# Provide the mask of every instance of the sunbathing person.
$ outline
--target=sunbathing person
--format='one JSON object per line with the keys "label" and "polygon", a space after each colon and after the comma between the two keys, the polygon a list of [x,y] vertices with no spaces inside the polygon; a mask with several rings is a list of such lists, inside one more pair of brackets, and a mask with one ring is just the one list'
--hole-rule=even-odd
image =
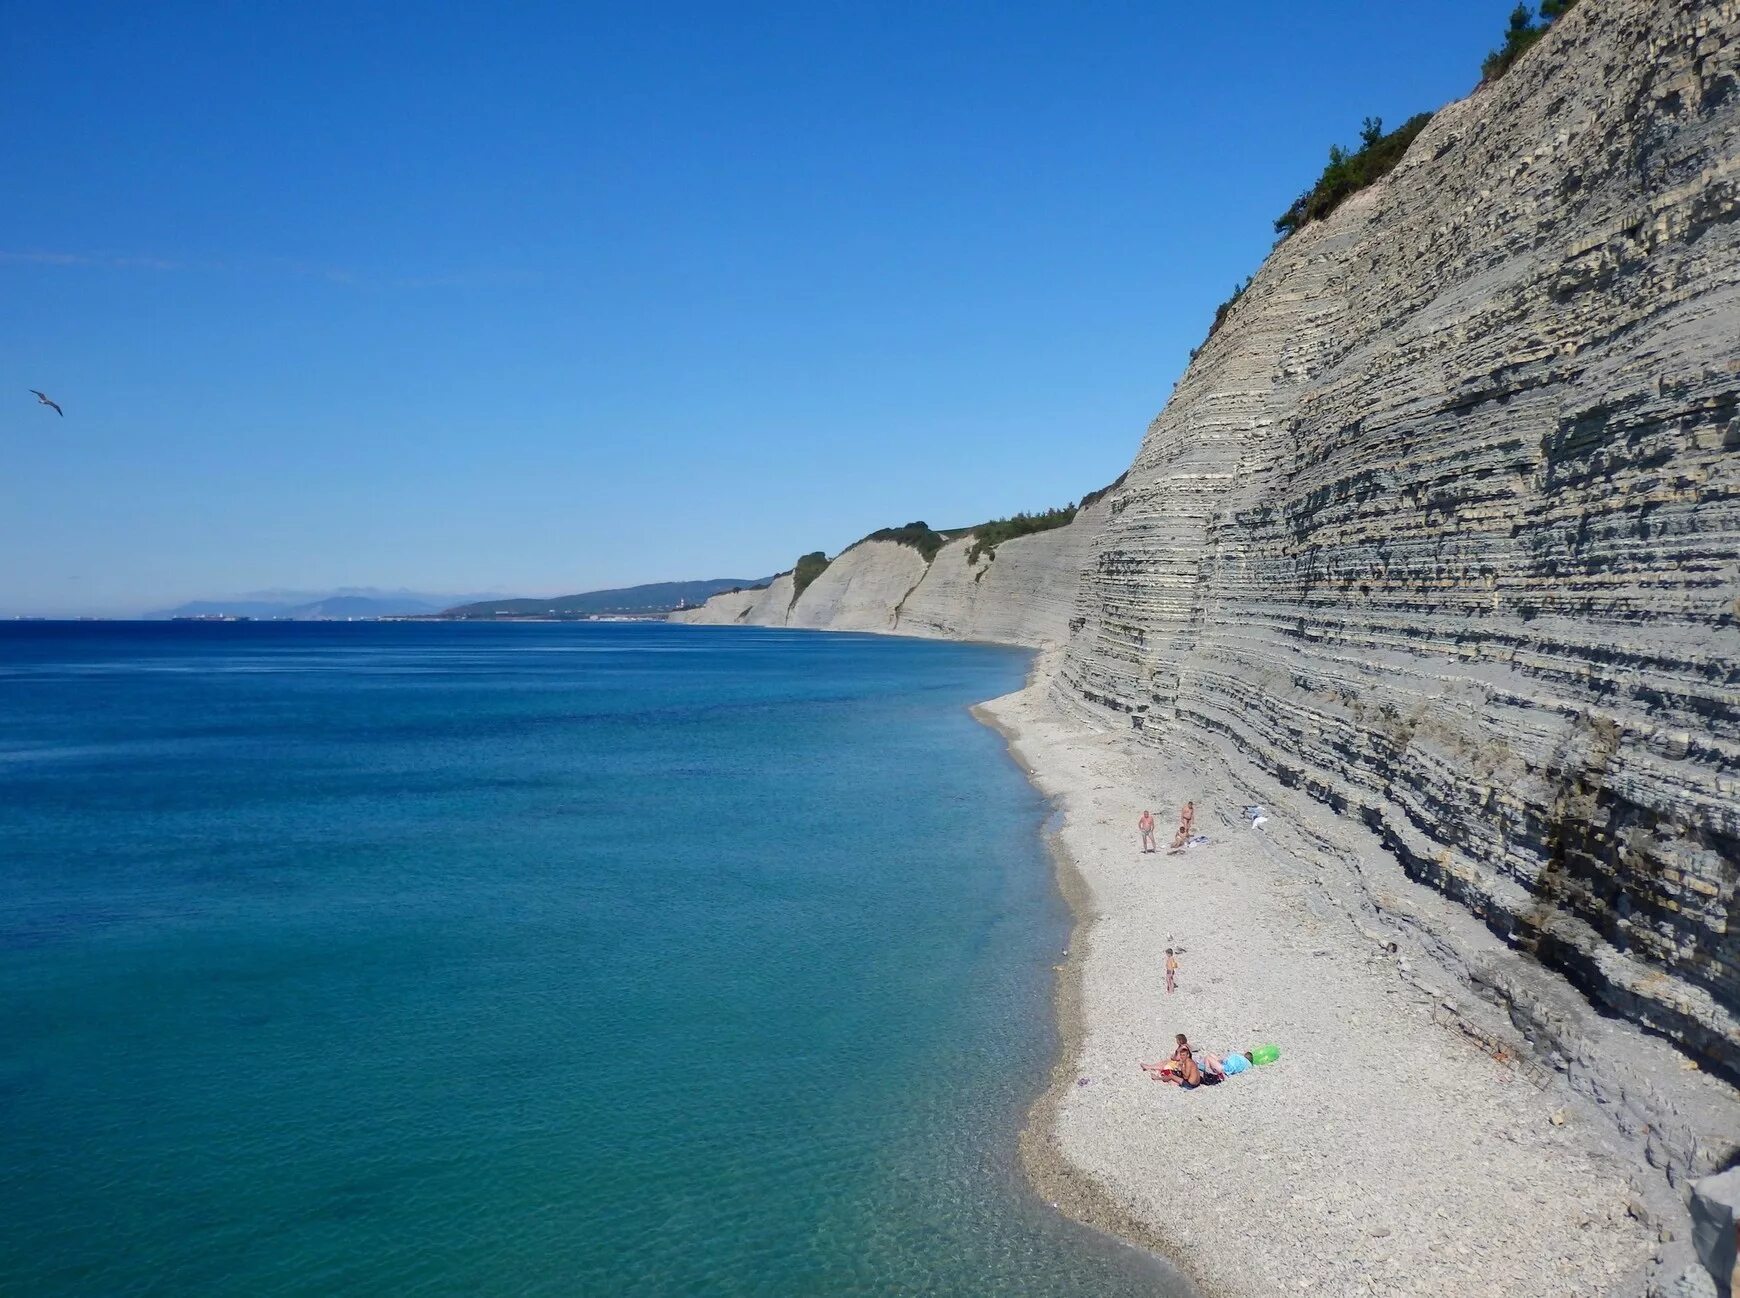
{"label": "sunbathing person", "polygon": [[1207,1051],[1194,1051],[1193,1057],[1206,1082],[1215,1083],[1225,1080],[1226,1074],[1223,1069],[1223,1059]]}
{"label": "sunbathing person", "polygon": [[1183,1083],[1187,1086],[1196,1086],[1202,1083],[1202,1074],[1197,1065],[1185,1034],[1176,1034],[1177,1047],[1173,1053],[1172,1060],[1177,1066]]}

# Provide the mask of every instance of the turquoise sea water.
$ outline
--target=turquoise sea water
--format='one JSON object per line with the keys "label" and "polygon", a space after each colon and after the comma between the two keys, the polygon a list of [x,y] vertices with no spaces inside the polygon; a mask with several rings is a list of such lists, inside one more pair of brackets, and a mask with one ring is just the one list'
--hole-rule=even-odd
{"label": "turquoise sea water", "polygon": [[1158,1294],[1176,1291],[1149,1258],[1064,1222],[1026,1191],[1014,1163],[1014,1132],[1050,1066],[1050,980],[1068,929],[1036,831],[1046,808],[965,704],[1016,687],[1027,659],[1013,650],[862,637],[637,625],[11,624],[0,634],[0,1292],[19,1295]]}

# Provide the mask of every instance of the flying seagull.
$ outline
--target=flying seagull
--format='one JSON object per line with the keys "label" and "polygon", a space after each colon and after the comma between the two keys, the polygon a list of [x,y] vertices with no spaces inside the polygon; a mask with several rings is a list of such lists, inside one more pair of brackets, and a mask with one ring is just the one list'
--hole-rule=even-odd
{"label": "flying seagull", "polygon": [[58,415],[64,416],[64,412],[58,404],[52,400],[44,393],[38,390],[32,389],[30,391],[37,396],[40,404],[48,406],[54,409]]}

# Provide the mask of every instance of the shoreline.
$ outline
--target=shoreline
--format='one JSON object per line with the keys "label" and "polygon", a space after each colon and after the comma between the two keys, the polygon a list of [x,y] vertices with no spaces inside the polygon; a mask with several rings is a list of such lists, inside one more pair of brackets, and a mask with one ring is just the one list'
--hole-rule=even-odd
{"label": "shoreline", "polygon": [[[1051,810],[1040,831],[1058,888],[1070,914],[1069,944],[1054,987],[1051,1002],[1058,1044],[1045,1086],[1029,1108],[1018,1136],[1018,1161],[1033,1190],[1062,1215],[1129,1245],[1153,1253],[1162,1264],[1184,1276],[1201,1298],[1231,1298],[1209,1287],[1185,1254],[1162,1230],[1128,1211],[1103,1185],[1071,1164],[1054,1137],[1063,1101],[1075,1086],[1086,1033],[1082,1001],[1082,980],[1092,932],[1091,889],[1062,836],[1063,798],[1041,786],[1036,771],[1020,747],[1020,733],[992,711],[993,699],[968,708],[975,719],[1000,736],[1012,761],[1043,796]],[[1037,655],[1023,691],[1035,687],[1044,653]]]}
{"label": "shoreline", "polygon": [[[1394,1294],[1501,1289],[1534,1295],[1640,1294],[1683,1212],[1643,1159],[1571,1088],[1476,1047],[1443,1016],[1452,1002],[1411,973],[1408,959],[1373,948],[1371,932],[1323,886],[1328,866],[1292,840],[1279,844],[1226,816],[1243,784],[1056,713],[1048,697],[1056,651],[1037,655],[1021,690],[971,707],[1053,809],[1042,832],[1071,920],[1069,946],[1052,997],[1059,1046],[1045,1088],[1030,1107],[1018,1139],[1021,1167],[1038,1194],[1068,1217],[1157,1255],[1207,1298],[1308,1292]],[[1195,1093],[1146,1081],[1136,1062],[1164,1056],[1176,1029],[1212,1050],[1280,1042],[1282,1063]],[[1181,856],[1137,854],[1132,825],[1141,805],[1152,804],[1163,824],[1188,789],[1212,844]],[[1160,948],[1177,943],[1185,965],[1178,996],[1155,995]]]}

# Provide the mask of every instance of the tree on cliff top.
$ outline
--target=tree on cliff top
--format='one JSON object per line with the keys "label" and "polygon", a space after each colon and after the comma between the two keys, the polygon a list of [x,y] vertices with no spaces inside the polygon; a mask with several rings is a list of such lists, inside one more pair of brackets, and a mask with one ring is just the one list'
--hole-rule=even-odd
{"label": "tree on cliff top", "polygon": [[[1398,164],[1409,146],[1431,118],[1431,114],[1417,114],[1392,133],[1384,134],[1381,118],[1367,117],[1361,125],[1359,148],[1351,152],[1338,144],[1330,147],[1329,160],[1318,180],[1273,222],[1276,232],[1285,238],[1309,222],[1327,217],[1348,197],[1386,175]],[[1541,0],[1538,19],[1526,3],[1518,3],[1510,14],[1503,45],[1487,55],[1482,65],[1482,81],[1492,81],[1503,75],[1525,51],[1539,41],[1552,24],[1575,6],[1578,0]]]}
{"label": "tree on cliff top", "polygon": [[810,584],[826,570],[830,562],[825,552],[817,551],[800,556],[793,568],[794,588],[790,603],[795,604],[796,600]]}
{"label": "tree on cliff top", "polygon": [[1422,113],[1412,117],[1395,131],[1385,134],[1381,117],[1366,117],[1362,123],[1359,148],[1351,152],[1339,145],[1331,145],[1328,164],[1314,185],[1299,197],[1273,224],[1283,239],[1310,221],[1325,218],[1350,196],[1388,174],[1400,162],[1408,147],[1430,121],[1431,113]]}
{"label": "tree on cliff top", "polygon": [[1032,513],[1024,512],[987,522],[972,529],[973,541],[966,553],[967,563],[974,563],[982,554],[994,559],[997,546],[1007,540],[1068,525],[1075,519],[1078,508],[1073,502],[1062,507]]}
{"label": "tree on cliff top", "polygon": [[885,528],[872,533],[853,545],[859,545],[872,541],[885,541],[907,546],[918,551],[927,562],[932,561],[943,545],[957,533],[938,532],[923,521],[915,521],[901,527]]}
{"label": "tree on cliff top", "polygon": [[1503,44],[1487,55],[1482,64],[1482,82],[1494,81],[1502,76],[1524,52],[1538,42],[1554,21],[1574,7],[1578,0],[1541,0],[1538,22],[1525,3],[1518,3],[1510,14]]}

